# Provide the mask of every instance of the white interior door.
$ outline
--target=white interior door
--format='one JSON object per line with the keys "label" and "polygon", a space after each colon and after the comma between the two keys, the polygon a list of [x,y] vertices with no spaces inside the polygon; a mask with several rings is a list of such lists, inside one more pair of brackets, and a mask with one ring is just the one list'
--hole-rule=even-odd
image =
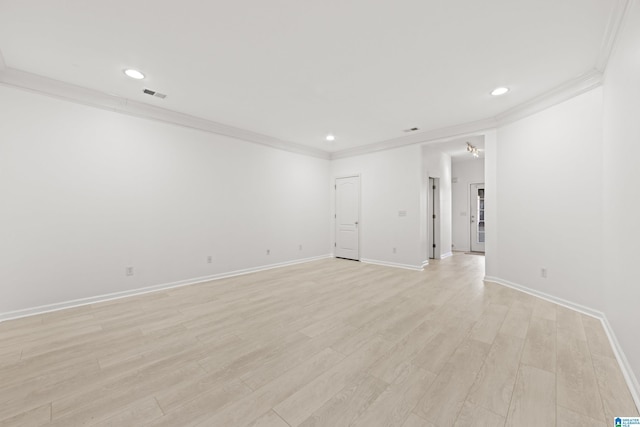
{"label": "white interior door", "polygon": [[471,232],[470,239],[470,245],[471,251],[478,252],[485,252],[485,210],[484,183],[480,184],[471,184],[470,189],[470,206],[471,210],[470,225]]}
{"label": "white interior door", "polygon": [[336,200],[336,211],[335,215],[336,227],[335,256],[355,260],[359,260],[359,217],[360,179],[357,175],[352,177],[337,178],[335,182]]}

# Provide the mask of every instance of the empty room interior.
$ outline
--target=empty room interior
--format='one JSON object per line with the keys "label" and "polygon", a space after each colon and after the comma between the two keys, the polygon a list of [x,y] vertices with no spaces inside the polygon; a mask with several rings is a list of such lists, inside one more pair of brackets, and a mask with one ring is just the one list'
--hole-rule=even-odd
{"label": "empty room interior", "polygon": [[1,0],[0,5],[0,426],[405,426],[614,426],[640,416],[640,298],[639,251],[640,167],[640,0],[335,1],[38,1]]}

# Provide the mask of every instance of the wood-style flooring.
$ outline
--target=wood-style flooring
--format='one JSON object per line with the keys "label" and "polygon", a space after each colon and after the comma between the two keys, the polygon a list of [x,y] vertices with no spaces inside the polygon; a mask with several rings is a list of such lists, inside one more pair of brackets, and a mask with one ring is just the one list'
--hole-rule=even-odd
{"label": "wood-style flooring", "polygon": [[219,426],[223,427],[400,426],[612,426],[613,416],[639,416],[599,320],[517,291],[482,281],[484,257],[457,254],[417,272],[336,259],[323,260],[0,323],[0,426]]}

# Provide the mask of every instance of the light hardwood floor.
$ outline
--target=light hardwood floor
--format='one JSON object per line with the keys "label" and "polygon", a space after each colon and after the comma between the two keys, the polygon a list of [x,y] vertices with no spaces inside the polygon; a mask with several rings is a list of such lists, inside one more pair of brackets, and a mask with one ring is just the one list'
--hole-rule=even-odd
{"label": "light hardwood floor", "polygon": [[602,327],[598,320],[508,288],[483,281],[483,256],[457,254],[417,272],[334,259],[329,259],[0,323],[0,425],[7,426],[255,426],[331,426],[610,426],[614,416],[639,416]]}

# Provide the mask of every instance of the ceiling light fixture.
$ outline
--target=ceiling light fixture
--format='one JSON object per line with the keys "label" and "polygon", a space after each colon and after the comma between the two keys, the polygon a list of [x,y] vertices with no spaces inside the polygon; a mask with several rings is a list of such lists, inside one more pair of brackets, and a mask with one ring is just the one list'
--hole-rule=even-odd
{"label": "ceiling light fixture", "polygon": [[127,69],[123,72],[129,77],[138,80],[144,79],[145,77],[145,75],[141,72],[137,70],[133,69]]}
{"label": "ceiling light fixture", "polygon": [[465,142],[467,143],[467,149],[466,147],[467,152],[471,153],[475,159],[479,157],[479,149],[475,146],[471,145],[469,142]]}
{"label": "ceiling light fixture", "polygon": [[334,141],[336,139],[334,135],[333,134],[329,134],[326,136],[326,140],[329,141]]}
{"label": "ceiling light fixture", "polygon": [[505,87],[497,87],[499,88],[495,88],[491,93],[492,96],[499,96],[505,94],[509,91],[509,88]]}

